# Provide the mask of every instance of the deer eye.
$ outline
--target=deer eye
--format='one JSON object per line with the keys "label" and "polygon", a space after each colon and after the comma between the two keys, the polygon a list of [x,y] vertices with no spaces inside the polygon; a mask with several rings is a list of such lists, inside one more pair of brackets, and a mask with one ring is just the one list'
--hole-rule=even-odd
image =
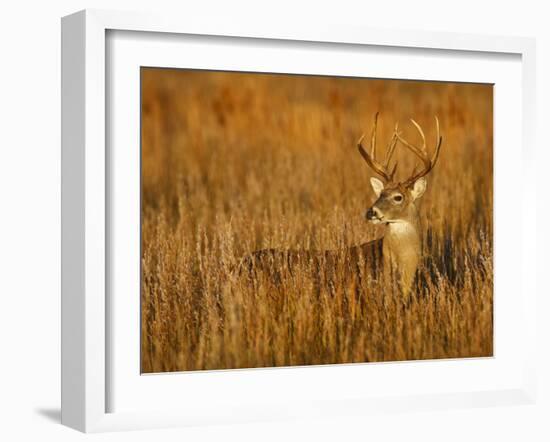
{"label": "deer eye", "polygon": [[394,201],[399,203],[403,201],[403,196],[398,194],[399,195],[395,195],[393,198]]}

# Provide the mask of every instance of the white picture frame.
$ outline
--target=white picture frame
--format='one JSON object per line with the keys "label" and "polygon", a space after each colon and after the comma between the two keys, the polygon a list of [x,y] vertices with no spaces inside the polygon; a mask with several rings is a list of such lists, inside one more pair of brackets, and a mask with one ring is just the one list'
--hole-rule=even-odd
{"label": "white picture frame", "polygon": [[[380,51],[399,48],[403,51],[428,50],[436,58],[451,54],[468,54],[481,61],[492,54],[515,57],[519,62],[521,91],[515,91],[519,106],[510,117],[521,116],[515,123],[521,150],[501,149],[501,157],[515,164],[520,150],[523,176],[534,176],[535,43],[533,39],[408,31],[394,31],[306,24],[299,27],[243,22],[219,23],[187,17],[161,17],[148,14],[87,10],[62,18],[62,397],[62,423],[85,432],[281,419],[299,417],[364,414],[372,412],[532,403],[535,399],[535,339],[524,339],[513,379],[484,388],[483,379],[472,389],[465,384],[461,391],[445,391],[445,381],[432,392],[405,391],[397,381],[393,390],[383,389],[375,395],[347,394],[343,384],[341,393],[328,389],[324,394],[313,394],[316,383],[303,387],[312,394],[287,398],[270,396],[269,392],[259,399],[254,391],[265,382],[293,382],[307,384],[313,372],[333,379],[359,376],[362,364],[307,368],[307,373],[302,369],[238,370],[233,373],[197,373],[186,378],[187,386],[197,384],[193,392],[197,407],[157,407],[129,409],[112,405],[113,379],[124,379],[126,372],[113,376],[116,346],[110,341],[119,313],[114,314],[107,291],[112,288],[108,273],[109,246],[118,230],[108,228],[113,205],[118,201],[109,185],[113,164],[109,165],[107,121],[118,121],[109,107],[109,83],[116,76],[108,68],[114,56],[108,41],[109,35],[139,32],[143,45],[147,38],[169,36],[172,40],[187,36],[215,36],[227,45],[238,40],[267,41],[287,47],[329,45],[332,51],[353,47],[373,47]],[[521,276],[515,280],[521,296],[508,296],[510,305],[523,313],[517,320],[525,338],[534,337],[536,305],[535,268],[535,232],[528,227],[535,218],[535,196],[522,186],[516,186],[521,205],[517,256],[510,258],[509,264],[521,268]],[[405,367],[407,375],[426,376],[433,364],[440,364],[437,373],[465,370],[463,366],[433,362],[418,362]],[[161,376],[144,389],[143,398],[152,390],[166,396],[178,381],[176,376]],[[240,390],[228,388],[224,400],[216,405],[207,391],[201,399],[201,389],[212,383],[221,388],[236,384]],[[374,364],[377,373],[402,370],[398,364]],[[129,383],[118,395],[128,395],[140,385]],[[231,60],[237,68],[244,65],[244,58]],[[141,383],[138,372],[128,377]],[[502,328],[496,327],[495,334],[505,332],[506,322]],[[472,362],[470,376],[478,374]],[[128,396],[127,402],[135,402],[137,398]],[[495,104],[495,115],[500,114],[499,106]],[[500,188],[495,181],[496,194]]]}

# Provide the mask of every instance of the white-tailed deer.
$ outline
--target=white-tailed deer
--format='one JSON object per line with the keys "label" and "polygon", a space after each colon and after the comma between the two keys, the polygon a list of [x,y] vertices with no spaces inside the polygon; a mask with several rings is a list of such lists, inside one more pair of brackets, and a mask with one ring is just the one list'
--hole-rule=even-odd
{"label": "white-tailed deer", "polygon": [[[379,162],[376,158],[377,113],[374,118],[371,140],[370,153],[363,147],[364,134],[357,143],[359,152],[368,165],[381,179],[372,176],[370,181],[377,199],[366,212],[366,219],[373,224],[385,224],[386,231],[382,238],[341,250],[291,250],[265,249],[254,252],[243,259],[239,266],[239,271],[278,273],[280,268],[286,268],[291,271],[299,265],[306,264],[313,268],[334,267],[337,259],[346,259],[347,267],[353,271],[360,271],[359,266],[365,266],[367,271],[376,279],[384,277],[386,282],[395,283],[406,298],[410,293],[421,257],[422,244],[420,222],[417,203],[426,190],[427,184],[426,176],[434,167],[438,159],[442,142],[437,116],[435,120],[437,133],[434,152],[430,159],[427,151],[425,135],[420,125],[411,118],[412,123],[419,133],[422,141],[422,146],[417,147],[402,137],[396,124],[391,140],[388,145],[383,162]],[[391,167],[392,156],[399,142],[420,159],[422,164],[419,171],[415,169],[407,179],[399,182],[394,181],[397,163]]]}

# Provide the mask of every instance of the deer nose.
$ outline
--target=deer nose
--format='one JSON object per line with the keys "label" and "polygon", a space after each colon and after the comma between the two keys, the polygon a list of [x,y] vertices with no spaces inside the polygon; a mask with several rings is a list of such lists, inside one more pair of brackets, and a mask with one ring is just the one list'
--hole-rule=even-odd
{"label": "deer nose", "polygon": [[381,215],[378,209],[374,207],[372,207],[366,211],[366,219],[369,220],[381,218]]}

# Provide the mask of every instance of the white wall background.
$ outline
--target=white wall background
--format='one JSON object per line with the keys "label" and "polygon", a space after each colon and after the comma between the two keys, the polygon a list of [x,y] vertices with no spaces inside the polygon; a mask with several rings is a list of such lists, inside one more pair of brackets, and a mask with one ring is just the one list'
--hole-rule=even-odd
{"label": "white wall background", "polygon": [[[547,141],[543,138],[550,113],[546,104],[550,89],[550,16],[543,1],[525,0],[517,2],[458,0],[451,2],[420,0],[361,1],[341,0],[329,2],[320,1],[272,0],[268,2],[239,0],[219,1],[68,0],[46,1],[19,0],[4,3],[0,8],[0,389],[0,439],[7,441],[28,440],[83,440],[86,436],[59,426],[60,388],[60,26],[60,17],[86,7],[131,10],[164,10],[176,14],[216,15],[228,19],[237,15],[261,20],[351,24],[378,27],[531,36],[537,37],[538,111],[538,182],[530,182],[548,202],[544,162],[549,160]],[[537,406],[531,406],[371,416],[367,418],[249,425],[95,435],[93,440],[284,440],[444,440],[550,440],[548,421],[550,414],[550,328],[546,319],[550,304],[542,295],[548,294],[549,284],[539,278],[540,397]],[[541,227],[548,223],[548,210],[541,202],[539,209],[539,274],[543,276],[546,262],[541,250],[549,246],[548,235]],[[511,214],[518,209],[511,201]]]}

